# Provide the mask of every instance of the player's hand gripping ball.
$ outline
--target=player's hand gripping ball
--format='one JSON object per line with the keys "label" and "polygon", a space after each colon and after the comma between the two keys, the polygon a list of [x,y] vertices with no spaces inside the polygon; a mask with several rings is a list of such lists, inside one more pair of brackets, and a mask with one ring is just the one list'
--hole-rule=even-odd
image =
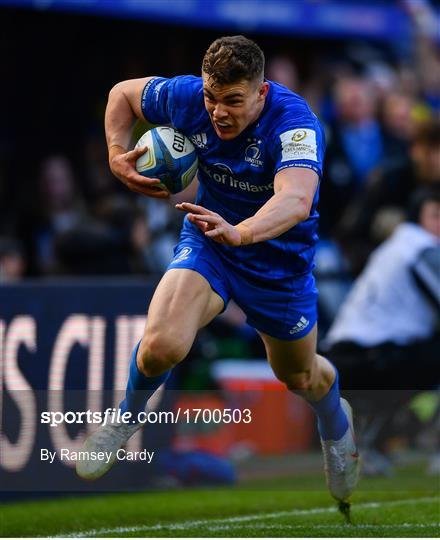
{"label": "player's hand gripping ball", "polygon": [[194,146],[186,136],[173,128],[160,126],[152,129],[144,134],[137,143],[135,147],[147,147],[148,151],[136,160],[136,169],[142,175],[149,178],[157,178],[161,180],[161,184],[156,184],[156,186],[166,189],[173,194],[177,193],[185,189],[192,181],[197,171],[198,161]]}

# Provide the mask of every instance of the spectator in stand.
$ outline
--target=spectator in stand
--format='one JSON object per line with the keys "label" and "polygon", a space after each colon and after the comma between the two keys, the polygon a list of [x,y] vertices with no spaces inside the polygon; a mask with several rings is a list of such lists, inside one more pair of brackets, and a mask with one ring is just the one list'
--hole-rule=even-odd
{"label": "spectator in stand", "polygon": [[32,272],[41,275],[53,274],[72,275],[113,275],[158,272],[154,258],[145,258],[143,253],[150,240],[143,214],[137,207],[134,198],[114,193],[111,184],[107,182],[106,175],[100,166],[99,147],[94,146],[91,141],[88,150],[88,163],[97,165],[91,168],[89,190],[90,208],[88,208],[78,190],[78,184],[69,161],[64,156],[52,156],[43,162],[35,205],[35,198],[28,200],[32,207],[25,212],[20,229],[32,255]]}
{"label": "spectator in stand", "polygon": [[373,89],[380,104],[387,96],[395,92],[398,87],[398,76],[396,70],[383,60],[376,59],[369,61],[364,61],[364,67],[365,75]]}
{"label": "spectator in stand", "polygon": [[136,205],[135,201],[122,195],[114,195],[103,198],[93,206],[93,215],[57,236],[55,245],[57,258],[59,262],[59,271],[64,274],[89,275],[124,275],[140,273],[148,273],[156,271],[154,260],[149,260],[144,257],[144,252],[151,239],[143,213]]}
{"label": "spectator in stand", "polygon": [[394,141],[384,134],[377,118],[377,105],[376,94],[368,80],[364,78],[351,76],[343,76],[337,82],[334,89],[336,120],[330,130],[328,138],[328,146],[325,170],[325,177],[321,185],[321,192],[322,196],[320,205],[321,223],[321,231],[324,236],[332,236],[339,222],[340,217],[356,195],[364,191],[366,183],[371,172],[383,162],[385,156],[392,160],[394,155],[400,153],[400,148]]}
{"label": "spectator in stand", "polygon": [[412,194],[417,188],[425,186],[440,185],[440,122],[432,121],[419,127],[409,148],[407,154],[403,153],[394,160],[386,160],[381,168],[377,169],[370,178],[362,193],[355,198],[347,209],[341,220],[338,231],[338,238],[349,261],[352,271],[356,275],[361,271],[371,251],[392,232],[392,227],[404,218],[404,214]]}
{"label": "spectator in stand", "polygon": [[299,83],[297,70],[295,65],[289,57],[285,56],[274,56],[267,62],[266,73],[266,77],[271,80],[273,80],[285,86],[294,92],[299,92]]}
{"label": "spectator in stand", "polygon": [[20,225],[21,236],[24,240],[30,253],[30,263],[32,273],[40,274],[51,274],[57,272],[58,263],[55,251],[55,240],[58,235],[74,228],[77,224],[82,222],[87,214],[81,197],[77,190],[77,185],[71,164],[66,157],[59,155],[54,155],[49,157],[43,162],[35,196],[27,198],[26,203],[30,206],[23,211],[23,218]]}
{"label": "spectator in stand", "polygon": [[420,88],[421,95],[432,111],[440,114],[440,62],[438,38],[439,34],[438,18],[433,7],[428,0],[404,0],[403,4],[412,20],[415,40],[413,65]]}
{"label": "spectator in stand", "polygon": [[381,115],[385,132],[396,139],[401,141],[403,150],[407,149],[415,134],[416,126],[415,114],[414,112],[416,105],[415,101],[411,95],[401,92],[393,91],[384,96],[381,109]]}
{"label": "spectator in stand", "polygon": [[[324,347],[340,371],[342,386],[353,391],[352,399],[357,405],[356,409],[364,412],[364,417],[373,419],[375,427],[370,424],[361,441],[375,451],[386,452],[384,435],[393,412],[416,391],[434,388],[440,384],[440,371],[438,365],[440,289],[439,263],[440,251],[440,185],[420,189],[413,195],[408,221],[399,225],[389,239],[373,252],[365,269],[355,282],[326,337]],[[370,473],[378,462],[382,473],[387,471],[385,458],[370,464],[367,451],[363,455]]]}

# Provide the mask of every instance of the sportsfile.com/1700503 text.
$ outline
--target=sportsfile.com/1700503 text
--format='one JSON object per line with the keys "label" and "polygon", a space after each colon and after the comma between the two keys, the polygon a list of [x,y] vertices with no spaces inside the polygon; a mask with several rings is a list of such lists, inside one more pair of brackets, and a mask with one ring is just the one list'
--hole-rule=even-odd
{"label": "sportsfile.com/1700503 text", "polygon": [[40,416],[41,424],[47,424],[51,427],[55,427],[61,424],[100,424],[105,425],[116,422],[130,424],[138,423],[147,424],[176,424],[179,422],[190,424],[194,423],[217,424],[236,424],[243,423],[248,424],[252,422],[252,411],[247,408],[243,409],[237,408],[217,408],[213,409],[201,408],[184,408],[180,407],[172,411],[143,411],[136,414],[129,412],[121,412],[121,410],[116,408],[107,408],[104,412],[91,410],[83,411],[43,411]]}

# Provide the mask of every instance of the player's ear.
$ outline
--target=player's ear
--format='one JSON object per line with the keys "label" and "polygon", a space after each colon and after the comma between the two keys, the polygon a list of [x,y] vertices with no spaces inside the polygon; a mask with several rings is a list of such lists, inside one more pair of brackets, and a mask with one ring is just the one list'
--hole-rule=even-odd
{"label": "player's ear", "polygon": [[266,97],[268,93],[269,89],[269,83],[265,81],[264,81],[260,84],[259,91],[259,98],[262,99]]}

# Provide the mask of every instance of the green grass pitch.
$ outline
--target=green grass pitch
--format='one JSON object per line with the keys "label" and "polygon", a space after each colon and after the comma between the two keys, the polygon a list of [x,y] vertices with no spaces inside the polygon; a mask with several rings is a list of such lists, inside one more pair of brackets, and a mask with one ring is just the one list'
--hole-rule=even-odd
{"label": "green grass pitch", "polygon": [[345,524],[334,503],[323,486],[322,473],[315,472],[268,480],[248,481],[230,489],[193,489],[61,498],[3,505],[0,510],[0,536],[12,537],[25,536],[109,537],[346,537],[438,537],[440,529],[440,478],[425,475],[423,467],[411,466],[399,470],[397,475],[384,479],[364,479],[352,501],[352,525]]}

